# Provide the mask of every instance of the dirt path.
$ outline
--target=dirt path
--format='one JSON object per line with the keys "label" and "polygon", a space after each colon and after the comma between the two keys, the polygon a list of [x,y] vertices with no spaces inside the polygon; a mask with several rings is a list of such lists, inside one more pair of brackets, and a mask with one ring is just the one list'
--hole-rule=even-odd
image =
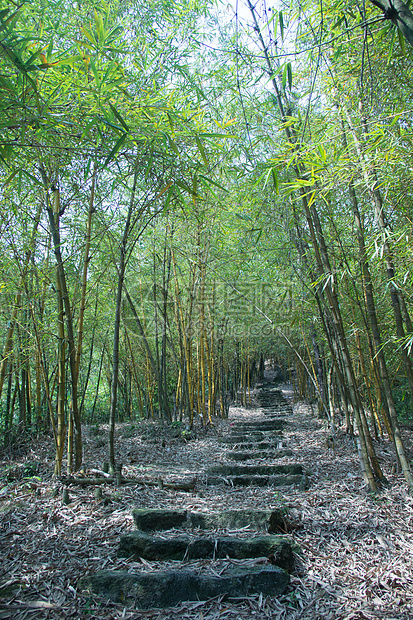
{"label": "dirt path", "polygon": [[[118,435],[118,457],[124,464],[124,476],[152,478],[160,473],[164,480],[186,480],[197,471],[198,477],[195,491],[191,493],[141,486],[103,487],[103,500],[95,500],[93,487],[74,487],[69,489],[71,503],[62,504],[61,489],[52,479],[53,454],[51,438],[36,442],[15,460],[5,459],[1,462],[0,509],[0,619],[51,618],[99,619],[132,618],[211,620],[216,618],[241,619],[248,618],[323,619],[411,619],[413,614],[413,500],[408,494],[401,474],[392,473],[392,450],[387,442],[378,447],[382,465],[391,485],[375,499],[366,493],[358,468],[353,442],[343,434],[338,435],[334,451],[326,446],[327,433],[321,422],[314,418],[309,406],[297,402],[289,416],[289,424],[283,432],[283,443],[294,452],[281,458],[282,463],[300,463],[309,473],[309,489],[301,492],[296,484],[286,488],[256,487],[206,486],[202,474],[209,466],[227,462],[226,447],[220,440],[236,419],[250,420],[255,414],[251,409],[231,408],[229,421],[217,421],[214,427],[187,440],[185,428],[167,429],[150,424],[121,426]],[[213,601],[183,604],[172,610],[137,611],[78,592],[78,579],[101,568],[133,570],[133,562],[116,557],[120,534],[133,529],[132,507],[181,508],[197,511],[213,509],[240,508],[269,509],[283,506],[288,512],[288,535],[302,547],[288,593],[278,598],[252,597],[237,601]],[[100,468],[106,452],[104,428],[88,428],[85,434],[85,460],[88,470]],[[37,477],[21,478],[37,463]],[[157,562],[147,562],[149,568],[157,569]],[[408,451],[412,455],[411,443],[406,436]]]}

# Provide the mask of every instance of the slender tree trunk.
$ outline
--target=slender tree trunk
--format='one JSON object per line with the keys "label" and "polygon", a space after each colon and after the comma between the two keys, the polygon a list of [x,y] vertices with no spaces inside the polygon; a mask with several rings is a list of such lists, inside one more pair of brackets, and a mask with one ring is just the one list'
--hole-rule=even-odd
{"label": "slender tree trunk", "polygon": [[108,445],[108,453],[110,472],[114,475],[116,470],[114,437],[117,408],[118,382],[119,376],[119,354],[120,332],[122,294],[124,283],[126,264],[126,253],[128,240],[131,230],[132,215],[135,205],[135,196],[137,181],[137,172],[135,172],[131,197],[130,200],[123,235],[120,246],[120,252],[118,270],[118,278],[115,313],[113,345],[112,368],[111,393],[109,420]]}
{"label": "slender tree trunk", "polygon": [[[54,185],[50,186],[53,198],[51,205],[48,190],[50,183],[43,167],[39,167],[44,182],[46,194],[46,207],[58,273],[59,283],[63,303],[67,334],[67,340],[69,363],[71,378],[71,399],[69,416],[73,416],[75,439],[75,468],[79,469],[82,462],[82,444],[81,423],[78,406],[78,378],[76,360],[76,349],[73,326],[73,315],[68,292],[65,269],[61,251],[61,242],[59,226],[61,216],[63,212],[60,206],[60,190]],[[70,452],[68,467],[72,466],[72,457]],[[73,421],[69,421],[70,426]]]}
{"label": "slender tree trunk", "polygon": [[[96,181],[97,167],[95,162],[92,177],[92,183],[89,201],[89,206],[86,226],[85,245],[83,262],[81,286],[81,290],[77,331],[77,342],[75,358],[76,376],[79,377],[80,371],[80,365],[82,350],[84,326],[84,319],[86,307],[87,276],[90,260],[91,230],[92,232],[92,220],[95,209],[94,202]],[[79,417],[82,410],[82,404],[79,408]],[[87,382],[84,389],[86,390]]]}
{"label": "slender tree trunk", "polygon": [[[65,425],[66,380],[66,344],[64,326],[64,307],[61,288],[61,281],[58,273],[56,276],[58,315],[58,392],[57,415],[56,453],[55,464],[55,475],[60,476],[61,474],[64,445]],[[71,434],[69,431],[68,436],[68,454],[71,455]],[[68,471],[70,470],[69,463],[70,456],[68,462]]]}

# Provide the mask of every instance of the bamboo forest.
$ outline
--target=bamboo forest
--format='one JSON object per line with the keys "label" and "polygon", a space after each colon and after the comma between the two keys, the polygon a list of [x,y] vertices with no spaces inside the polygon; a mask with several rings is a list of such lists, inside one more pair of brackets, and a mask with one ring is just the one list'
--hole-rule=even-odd
{"label": "bamboo forest", "polygon": [[413,11],[401,0],[230,0],[0,0],[0,618],[152,619],[284,619],[337,620],[404,619],[413,618],[413,250]]}

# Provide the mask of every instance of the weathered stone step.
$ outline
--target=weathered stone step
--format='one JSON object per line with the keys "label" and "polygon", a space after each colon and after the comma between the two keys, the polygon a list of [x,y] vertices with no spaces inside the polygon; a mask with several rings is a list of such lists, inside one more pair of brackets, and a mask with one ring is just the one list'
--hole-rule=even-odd
{"label": "weathered stone step", "polygon": [[228,452],[225,454],[226,458],[236,461],[242,461],[260,459],[276,459],[292,455],[294,451],[287,449],[279,449],[275,451],[271,450],[249,452],[245,451]]}
{"label": "weathered stone step", "polygon": [[236,421],[231,424],[231,429],[238,431],[263,431],[282,430],[286,425],[286,421],[283,419],[275,418],[271,420],[260,420],[248,422],[238,422]]}
{"label": "weathered stone step", "polygon": [[104,570],[83,578],[79,581],[79,587],[84,590],[88,590],[125,605],[143,609],[156,607],[161,608],[173,606],[183,601],[203,601],[217,596],[224,595],[231,597],[244,597],[262,593],[265,596],[276,596],[284,593],[289,583],[289,575],[283,570],[274,566],[253,566],[246,569],[236,567],[230,568],[220,575],[199,574],[199,571],[183,570],[151,571],[133,572]]}
{"label": "weathered stone step", "polygon": [[270,439],[275,436],[279,437],[282,433],[282,431],[253,432],[246,432],[242,434],[229,434],[224,436],[219,440],[223,443],[233,444],[237,444],[241,442],[245,443],[247,441],[251,443],[254,442],[259,442]]}
{"label": "weathered stone step", "polygon": [[214,512],[202,513],[183,510],[151,509],[145,509],[139,508],[132,511],[133,518],[136,526],[139,530],[146,531],[166,530],[174,528],[225,529],[237,529],[249,527],[271,533],[275,533],[284,527],[284,514],[282,510],[267,510],[231,509],[224,512]]}
{"label": "weathered stone step", "polygon": [[268,415],[272,412],[274,416],[284,416],[288,413],[290,413],[290,409],[287,407],[276,406],[272,405],[267,405],[269,406],[261,406],[257,409],[259,413],[260,411],[266,415]]}
{"label": "weathered stone step", "polygon": [[283,398],[282,391],[281,389],[272,387],[269,386],[264,384],[258,391],[257,389],[257,395],[264,395],[271,394]]}
{"label": "weathered stone step", "polygon": [[237,475],[239,476],[214,477],[212,476],[207,478],[207,484],[211,486],[225,484],[231,486],[275,486],[279,487],[284,486],[290,486],[295,484],[300,485],[302,484],[302,479],[305,477],[301,475],[271,475],[267,476],[253,475]]}
{"label": "weathered stone step", "polygon": [[235,559],[244,559],[271,556],[273,564],[289,572],[293,570],[294,562],[291,544],[285,538],[271,535],[261,535],[244,538],[236,538],[228,536],[193,536],[189,534],[183,534],[158,537],[139,531],[134,531],[120,536],[119,556],[137,559],[141,558],[152,561],[204,559],[222,559],[228,557]]}
{"label": "weathered stone step", "polygon": [[220,440],[224,443],[228,444],[229,448],[231,445],[233,449],[235,447],[241,451],[254,450],[267,450],[276,449],[279,445],[280,435],[279,433],[278,438],[274,438],[274,440],[268,441],[245,441],[245,439],[250,439],[247,437],[241,437],[239,441],[231,442],[233,441],[226,441]]}
{"label": "weathered stone step", "polygon": [[240,475],[261,475],[288,474],[303,475],[303,469],[301,465],[297,464],[269,465],[254,465],[250,466],[242,465],[231,465],[219,465],[211,467],[206,471],[207,475],[237,476]]}

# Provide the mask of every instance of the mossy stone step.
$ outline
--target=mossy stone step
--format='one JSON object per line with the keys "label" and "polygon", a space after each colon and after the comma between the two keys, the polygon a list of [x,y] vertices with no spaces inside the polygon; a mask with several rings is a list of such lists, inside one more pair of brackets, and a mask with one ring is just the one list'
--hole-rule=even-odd
{"label": "mossy stone step", "polygon": [[249,452],[245,451],[228,452],[225,454],[226,458],[236,461],[242,461],[260,459],[276,459],[292,455],[294,451],[287,449],[280,449],[275,451],[271,450]]}
{"label": "mossy stone step", "polygon": [[235,509],[218,512],[201,513],[183,510],[149,509],[138,508],[131,511],[136,526],[139,530],[146,531],[166,530],[174,528],[225,529],[237,529],[249,527],[271,533],[279,531],[284,525],[284,511],[280,509],[266,510]]}
{"label": "mossy stone step", "polygon": [[269,565],[264,568],[260,566],[255,566],[244,569],[240,567],[231,567],[219,576],[200,573],[196,570],[178,570],[129,572],[104,570],[83,578],[79,582],[79,587],[83,590],[88,590],[122,604],[142,609],[170,607],[184,601],[203,601],[217,596],[224,595],[231,597],[245,597],[261,593],[265,596],[277,596],[284,593],[289,583],[289,574],[276,566]]}
{"label": "mossy stone step", "polygon": [[242,434],[230,434],[223,436],[220,440],[222,443],[237,444],[241,442],[244,443],[247,439],[249,443],[250,442],[259,442],[270,439],[275,436],[279,437],[282,433],[282,431],[251,432],[246,431]]}
{"label": "mossy stone step", "polygon": [[231,465],[219,465],[211,467],[206,471],[207,475],[237,476],[238,475],[263,475],[286,474],[303,475],[303,469],[301,465],[297,464],[267,465]]}
{"label": "mossy stone step", "polygon": [[228,441],[222,441],[222,443],[226,443],[230,448],[232,445],[232,449],[235,447],[241,451],[254,450],[271,450],[277,448],[279,444],[280,438],[281,433],[278,437],[273,440],[269,441],[245,441],[246,437],[242,437],[240,441],[234,441],[236,442]]}
{"label": "mossy stone step", "polygon": [[244,538],[236,538],[228,536],[194,536],[190,534],[182,534],[165,537],[154,536],[140,531],[134,531],[120,536],[119,556],[137,559],[141,558],[152,561],[164,561],[200,559],[222,559],[228,557],[235,559],[242,559],[271,556],[273,564],[289,572],[293,570],[294,562],[292,548],[288,540],[278,536],[268,535],[261,535]]}
{"label": "mossy stone step", "polygon": [[284,419],[275,418],[271,420],[259,420],[251,422],[238,422],[236,421],[231,424],[231,429],[238,431],[266,431],[281,430],[285,427],[287,423]]}
{"label": "mossy stone step", "polygon": [[212,486],[226,484],[232,486],[274,486],[279,487],[283,486],[302,485],[303,475],[267,475],[269,476],[261,475],[238,475],[236,476],[217,477],[211,476],[207,478],[207,484]]}

